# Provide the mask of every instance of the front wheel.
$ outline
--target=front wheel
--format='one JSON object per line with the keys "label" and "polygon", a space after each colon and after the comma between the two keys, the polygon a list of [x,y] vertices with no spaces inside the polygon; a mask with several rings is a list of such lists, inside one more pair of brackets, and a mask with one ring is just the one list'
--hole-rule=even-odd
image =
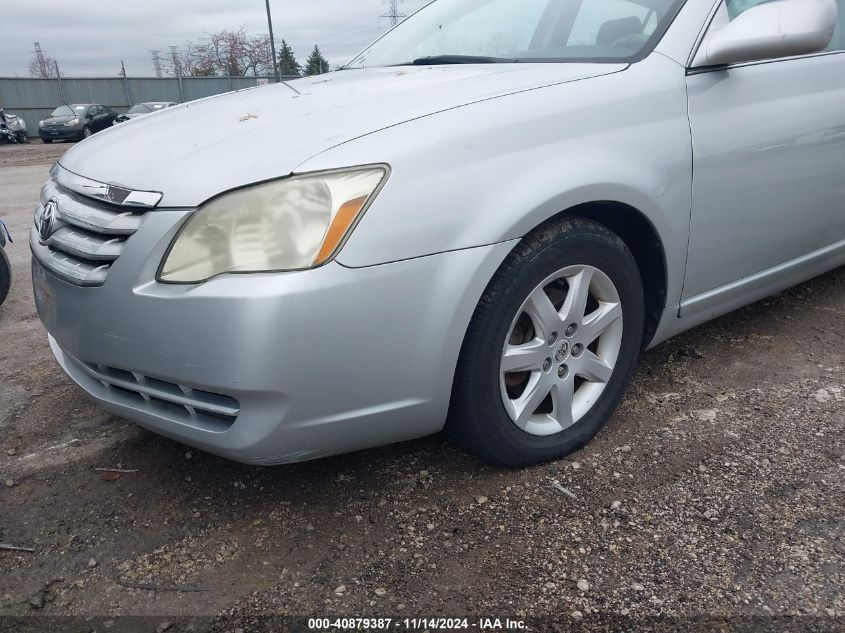
{"label": "front wheel", "polygon": [[82,135],[83,139],[86,139],[90,137],[93,133],[92,129],[88,126],[85,126],[82,131]]}
{"label": "front wheel", "polygon": [[42,139],[42,143],[45,144],[51,144],[53,141],[53,139],[43,138]]}
{"label": "front wheel", "polygon": [[507,259],[488,286],[476,310],[464,343],[454,383],[448,428],[459,441],[488,461],[505,466],[520,467],[562,457],[582,447],[599,432],[619,403],[630,380],[642,344],[645,312],[642,285],[636,261],[623,240],[603,226],[589,220],[570,218],[545,226],[524,240]]}
{"label": "front wheel", "polygon": [[3,248],[0,248],[0,305],[2,305],[8,295],[11,284],[11,267],[8,257]]}

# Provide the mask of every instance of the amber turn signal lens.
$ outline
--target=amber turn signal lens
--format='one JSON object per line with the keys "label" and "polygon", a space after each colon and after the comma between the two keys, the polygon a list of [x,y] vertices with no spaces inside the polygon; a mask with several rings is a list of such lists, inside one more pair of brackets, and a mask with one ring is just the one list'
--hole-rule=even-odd
{"label": "amber turn signal lens", "polygon": [[314,265],[320,265],[329,259],[336,249],[363,207],[368,197],[363,196],[344,203],[338,211],[328,230],[320,250],[314,261]]}

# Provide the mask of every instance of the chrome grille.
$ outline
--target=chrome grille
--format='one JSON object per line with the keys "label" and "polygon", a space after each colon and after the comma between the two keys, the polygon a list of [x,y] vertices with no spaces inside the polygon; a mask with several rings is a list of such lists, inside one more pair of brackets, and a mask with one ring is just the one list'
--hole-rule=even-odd
{"label": "chrome grille", "polygon": [[[42,187],[40,201],[35,214],[35,229],[31,233],[30,241],[34,256],[41,264],[66,281],[81,286],[99,286],[105,283],[110,268],[123,252],[126,242],[141,226],[150,208],[156,205],[162,195],[150,192],[136,192],[123,188],[115,187],[80,177],[56,165],[51,172],[52,179]],[[45,208],[49,205],[50,209],[50,220],[45,220]]]}

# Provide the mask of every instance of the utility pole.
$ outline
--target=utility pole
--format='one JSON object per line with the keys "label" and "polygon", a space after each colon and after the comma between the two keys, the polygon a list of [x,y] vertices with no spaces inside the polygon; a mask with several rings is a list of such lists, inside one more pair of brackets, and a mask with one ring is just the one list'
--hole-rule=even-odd
{"label": "utility pole", "polygon": [[403,19],[407,17],[406,15],[399,12],[398,6],[400,2],[404,2],[404,0],[388,0],[389,9],[388,12],[378,17],[385,18],[390,20],[391,27],[395,27]]}
{"label": "utility pole", "polygon": [[54,61],[54,66],[60,94],[61,99],[63,104],[67,104],[61,77],[58,65],[56,61]]}
{"label": "utility pole", "polygon": [[160,56],[160,50],[150,50],[149,52],[151,53],[153,66],[157,77],[160,78],[162,77],[162,59]]}
{"label": "utility pole", "polygon": [[276,57],[276,52],[270,6],[269,0],[265,0],[268,24],[273,66],[274,80],[278,82],[281,80],[278,69],[278,61]]}
{"label": "utility pole", "polygon": [[131,108],[132,104],[131,99],[126,72],[125,65],[123,60],[121,60],[121,74],[123,81],[124,89],[127,102],[127,107]]}

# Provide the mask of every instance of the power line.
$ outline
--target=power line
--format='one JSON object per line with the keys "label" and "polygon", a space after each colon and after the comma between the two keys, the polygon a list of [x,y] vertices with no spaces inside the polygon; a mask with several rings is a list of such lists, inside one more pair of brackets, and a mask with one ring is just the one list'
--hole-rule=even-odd
{"label": "power line", "polygon": [[403,19],[407,17],[406,15],[400,12],[398,6],[400,2],[404,2],[404,0],[387,0],[389,8],[387,13],[381,15],[380,18],[385,18],[390,20],[391,27],[396,26]]}

